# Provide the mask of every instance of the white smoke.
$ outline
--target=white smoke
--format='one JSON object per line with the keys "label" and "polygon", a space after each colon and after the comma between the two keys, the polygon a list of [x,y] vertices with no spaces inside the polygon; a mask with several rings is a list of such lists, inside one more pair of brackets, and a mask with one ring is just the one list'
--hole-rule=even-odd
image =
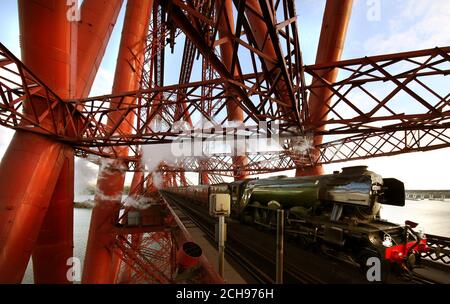
{"label": "white smoke", "polygon": [[115,195],[107,195],[105,194],[97,188],[97,181],[103,179],[109,175],[115,174],[119,171],[125,173],[127,168],[123,163],[113,159],[100,157],[94,155],[90,155],[86,158],[75,158],[75,172],[74,187],[75,201],[84,202],[94,199],[94,194],[97,199],[104,201],[122,201],[122,193]]}
{"label": "white smoke", "polygon": [[95,194],[96,199],[100,200],[101,201],[116,201],[120,202],[122,199],[122,193],[115,195],[107,195],[105,194],[97,188]]}
{"label": "white smoke", "polygon": [[226,123],[225,121],[224,127],[231,128],[242,128],[244,127],[244,123],[241,121],[227,121]]}
{"label": "white smoke", "polygon": [[125,199],[123,206],[126,207],[131,207],[137,209],[146,209],[152,205],[153,204],[158,202],[154,199],[149,197],[142,196],[136,197],[130,196]]}
{"label": "white smoke", "polygon": [[313,138],[310,136],[304,136],[300,137],[297,137],[293,139],[292,140],[292,145],[295,152],[302,154],[306,154],[312,150],[313,148]]}
{"label": "white smoke", "polygon": [[92,192],[95,188],[98,172],[98,166],[92,163],[85,159],[79,158],[75,158],[74,175],[74,189],[75,199],[77,202],[77,199],[87,195],[92,194]]}
{"label": "white smoke", "polygon": [[152,177],[153,185],[158,189],[160,189],[163,185],[163,179],[162,174],[158,172],[154,172],[152,175]]}
{"label": "white smoke", "polygon": [[[124,173],[126,172],[128,168],[126,166],[123,162],[114,159],[101,157],[100,159],[99,157],[100,169],[101,175],[106,175],[117,174],[117,171]],[[105,176],[99,176],[100,179],[104,177]]]}
{"label": "white smoke", "polygon": [[151,172],[155,171],[160,164],[164,163],[168,165],[176,165],[181,159],[173,154],[173,147],[171,143],[166,144],[148,145],[142,146],[142,162],[146,165],[148,170]]}

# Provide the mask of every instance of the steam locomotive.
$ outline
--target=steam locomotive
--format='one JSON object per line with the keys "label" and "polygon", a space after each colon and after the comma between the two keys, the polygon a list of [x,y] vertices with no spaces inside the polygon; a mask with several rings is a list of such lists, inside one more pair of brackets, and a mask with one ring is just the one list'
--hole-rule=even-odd
{"label": "steam locomotive", "polygon": [[283,176],[261,179],[249,179],[228,183],[167,189],[167,191],[207,205],[210,195],[220,193],[230,194],[231,203],[231,216],[243,223],[265,227],[271,229],[276,228],[276,210],[281,208],[285,210],[286,218],[286,233],[299,238],[304,245],[318,245],[326,251],[336,255],[344,255],[365,269],[368,257],[376,257],[389,267],[396,265],[406,269],[414,267],[420,260],[420,253],[427,250],[425,235],[415,230],[417,223],[406,222],[404,226],[388,222],[380,218],[381,205],[405,206],[405,188],[401,181],[391,178],[383,178],[374,172],[368,171],[366,166],[345,167],[339,172],[328,175],[290,178]]}

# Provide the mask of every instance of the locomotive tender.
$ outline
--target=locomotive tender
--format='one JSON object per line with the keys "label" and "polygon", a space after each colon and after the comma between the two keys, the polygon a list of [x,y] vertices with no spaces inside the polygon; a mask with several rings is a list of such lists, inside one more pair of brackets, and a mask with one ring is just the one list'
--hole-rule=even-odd
{"label": "locomotive tender", "polygon": [[272,228],[276,227],[276,211],[279,207],[285,210],[287,223],[286,228],[287,234],[299,237],[303,244],[318,245],[335,254],[344,254],[363,267],[369,257],[377,257],[386,264],[412,268],[420,261],[420,253],[427,250],[425,235],[412,229],[418,224],[409,221],[403,226],[380,219],[381,205],[405,206],[405,188],[401,181],[391,178],[384,178],[362,166],[344,168],[339,172],[328,175],[288,178],[283,176],[263,179],[249,179],[228,183],[165,189],[166,191],[184,196],[200,203],[207,204],[210,196],[219,193],[229,193],[231,198],[232,217],[244,223]]}

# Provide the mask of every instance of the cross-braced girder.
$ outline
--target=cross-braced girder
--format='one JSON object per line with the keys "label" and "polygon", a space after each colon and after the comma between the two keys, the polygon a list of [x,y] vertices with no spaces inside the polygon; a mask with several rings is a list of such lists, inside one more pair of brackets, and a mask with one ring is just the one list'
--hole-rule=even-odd
{"label": "cross-braced girder", "polygon": [[[217,33],[217,16],[221,8],[212,9],[212,1],[172,1],[168,10],[168,1],[161,1],[152,26],[160,29],[170,22],[178,29],[171,28],[152,36],[150,31],[143,66],[165,61],[160,46],[184,35],[186,45],[183,59],[186,67],[181,70],[178,84],[161,86],[162,76],[153,73],[162,73],[163,67],[150,66],[143,75],[141,89],[134,92],[72,100],[63,100],[54,93],[1,44],[0,49],[0,124],[11,128],[39,133],[73,145],[79,156],[121,157],[129,170],[133,171],[140,159],[139,145],[170,143],[178,140],[187,133],[200,131],[224,133],[228,122],[226,103],[232,99],[243,112],[243,128],[255,128],[262,121],[281,124],[282,150],[265,153],[244,152],[250,162],[233,167],[233,157],[228,153],[216,153],[205,163],[188,156],[180,166],[166,166],[167,170],[206,171],[227,175],[234,170],[256,174],[291,169],[297,166],[307,166],[448,147],[449,91],[445,83],[450,67],[450,47],[346,60],[332,63],[302,66],[295,23],[295,10],[288,1],[279,1],[272,8],[262,1],[257,11],[253,1],[235,1],[236,21],[233,37],[226,37],[233,44],[232,69],[238,71],[237,76],[223,65],[218,48],[223,41]],[[327,109],[320,118],[311,119],[303,96],[311,95],[319,88],[325,88],[333,92],[325,104]],[[252,32],[251,15],[264,21],[268,30],[264,42],[273,41],[275,58],[268,57],[262,44]],[[323,143],[309,149],[318,152],[303,151],[299,153],[287,137],[324,136]],[[190,82],[196,60],[194,54],[201,57],[201,79]],[[333,84],[326,81],[327,71],[339,69],[339,77]],[[130,147],[128,156],[119,155],[120,146]],[[252,65],[244,67],[241,58],[248,58]],[[24,100],[29,103],[29,110],[24,112]],[[305,86],[305,78],[315,81]],[[155,85],[152,79],[160,79],[160,85]],[[133,98],[135,103],[125,102]],[[132,129],[128,133],[121,130]]]}

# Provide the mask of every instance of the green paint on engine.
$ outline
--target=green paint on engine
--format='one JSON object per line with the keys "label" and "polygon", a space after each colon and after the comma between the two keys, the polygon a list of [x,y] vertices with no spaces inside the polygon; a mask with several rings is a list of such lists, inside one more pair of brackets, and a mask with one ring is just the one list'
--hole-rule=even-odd
{"label": "green paint on engine", "polygon": [[259,202],[263,206],[267,206],[267,203],[273,200],[278,202],[282,205],[284,209],[288,209],[297,206],[308,208],[312,207],[318,203],[319,199],[319,184],[314,181],[310,183],[295,183],[284,185],[280,184],[276,185],[256,185],[252,188],[249,203]]}

